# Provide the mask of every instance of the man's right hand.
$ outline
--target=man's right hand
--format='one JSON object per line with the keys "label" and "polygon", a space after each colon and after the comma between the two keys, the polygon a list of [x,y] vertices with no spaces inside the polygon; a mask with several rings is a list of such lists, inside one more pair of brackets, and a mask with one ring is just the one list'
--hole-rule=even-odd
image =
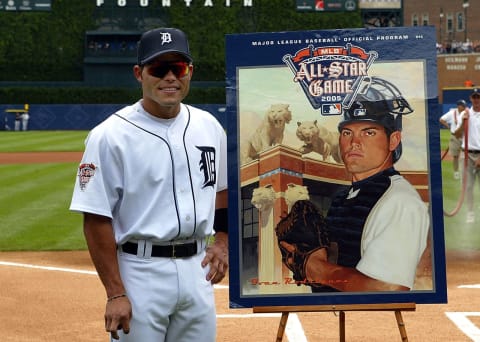
{"label": "man's right hand", "polygon": [[128,334],[130,330],[130,322],[132,315],[132,311],[131,304],[127,296],[123,297],[116,298],[110,301],[107,301],[105,313],[105,327],[106,331],[110,333],[113,339],[117,340],[119,339],[118,330],[123,330],[124,334]]}

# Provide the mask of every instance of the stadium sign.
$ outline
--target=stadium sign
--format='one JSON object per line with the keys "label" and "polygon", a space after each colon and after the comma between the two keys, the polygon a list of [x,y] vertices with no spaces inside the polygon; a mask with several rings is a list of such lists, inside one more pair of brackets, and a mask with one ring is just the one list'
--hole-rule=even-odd
{"label": "stadium sign", "polygon": [[363,10],[364,9],[376,9],[374,10],[381,9],[401,9],[402,5],[401,0],[359,0],[359,8]]}
{"label": "stadium sign", "polygon": [[[96,0],[96,6],[99,7],[106,5],[115,5],[119,7],[135,6],[144,7],[148,7],[153,4],[154,0],[110,0],[112,1],[104,0]],[[232,0],[197,0],[196,3],[203,3],[203,7],[212,7],[218,3],[222,3],[226,7],[231,7]],[[253,0],[241,0],[243,7],[253,7]],[[161,7],[171,7],[172,0],[161,0]],[[191,7],[194,3],[195,0],[183,0],[186,7]]]}
{"label": "stadium sign", "polygon": [[358,8],[357,4],[357,0],[296,0],[296,7],[297,11],[313,11],[322,12],[327,11],[325,12],[332,11],[354,11]]}
{"label": "stadium sign", "polygon": [[5,0],[0,0],[0,10],[11,11],[51,11],[51,0],[9,0],[3,1]]}

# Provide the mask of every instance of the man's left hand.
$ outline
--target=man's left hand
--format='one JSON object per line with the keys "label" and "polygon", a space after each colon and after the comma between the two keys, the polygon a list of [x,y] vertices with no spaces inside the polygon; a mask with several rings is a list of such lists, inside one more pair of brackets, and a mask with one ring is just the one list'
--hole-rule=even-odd
{"label": "man's left hand", "polygon": [[209,245],[206,249],[206,255],[202,262],[202,267],[210,266],[209,272],[207,275],[206,280],[211,282],[213,284],[219,283],[223,279],[227,273],[229,264],[228,259],[228,234],[221,232],[215,233],[215,240],[213,244]]}

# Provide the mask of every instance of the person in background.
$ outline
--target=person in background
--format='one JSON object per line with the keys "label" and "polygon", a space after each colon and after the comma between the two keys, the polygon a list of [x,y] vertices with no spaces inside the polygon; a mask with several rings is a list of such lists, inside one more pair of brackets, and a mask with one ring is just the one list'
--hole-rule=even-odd
{"label": "person in background", "polygon": [[15,120],[14,127],[15,131],[20,131],[21,129],[22,112],[20,111],[16,112],[15,113]]}
{"label": "person in background", "polygon": [[228,269],[227,164],[226,134],[219,122],[209,113],[182,102],[189,92],[194,67],[186,34],[176,28],[158,28],[143,33],[138,45],[137,63],[133,68],[134,75],[142,87],[142,99],[116,112],[92,130],[87,137],[84,155],[79,167],[70,209],[84,214],[84,232],[91,257],[106,291],[105,328],[112,338],[127,342],[189,342],[193,341],[214,342],[216,338],[216,315],[213,286],[224,278]]}
{"label": "person in background", "polygon": [[15,131],[19,131],[21,130],[26,131],[28,128],[28,122],[30,117],[29,114],[29,104],[24,104],[24,109],[17,112],[15,112]]}
{"label": "person in background", "polygon": [[467,106],[466,101],[461,99],[456,102],[456,108],[451,109],[440,117],[439,121],[442,126],[449,129],[451,133],[449,141],[448,152],[452,156],[453,162],[453,175],[454,179],[460,179],[459,164],[459,159],[461,147],[462,139],[457,137],[455,134],[456,129],[460,123],[460,116]]}
{"label": "person in background", "polygon": [[[460,117],[459,120],[459,125],[455,132],[456,137],[462,139],[461,149],[463,151],[467,150],[468,155],[468,159],[466,167],[467,180],[466,181],[466,192],[467,212],[466,223],[475,223],[474,200],[474,192],[475,180],[477,180],[480,185],[480,102],[480,88],[475,88],[469,97],[472,104],[471,108],[467,107]],[[465,124],[468,120],[468,131],[465,130]],[[466,146],[466,137],[468,134],[468,146]],[[465,165],[464,161],[461,165]],[[462,157],[465,155],[462,152]]]}
{"label": "person in background", "polygon": [[28,129],[28,124],[30,116],[29,113],[29,104],[24,104],[24,111],[21,116],[22,126],[22,130],[25,131]]}

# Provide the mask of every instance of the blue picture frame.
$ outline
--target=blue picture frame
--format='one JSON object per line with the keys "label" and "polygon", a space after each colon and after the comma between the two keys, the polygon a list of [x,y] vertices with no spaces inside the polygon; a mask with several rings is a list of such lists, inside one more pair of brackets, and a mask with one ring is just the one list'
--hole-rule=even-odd
{"label": "blue picture frame", "polygon": [[[438,99],[435,36],[434,27],[323,30],[237,34],[226,35],[227,129],[228,143],[230,254],[229,288],[231,308],[279,306],[392,303],[446,303],[447,301],[439,127],[437,115]],[[303,121],[322,122],[332,132],[336,130],[342,111],[350,106],[363,82],[371,82],[376,78],[383,78],[394,84],[414,109],[414,115],[405,120],[402,134],[403,154],[398,167],[402,173],[407,175],[428,205],[430,218],[429,245],[430,253],[427,258],[426,283],[409,291],[343,292],[312,293],[309,286],[298,284],[285,277],[288,271],[279,259],[281,255],[276,242],[275,226],[286,211],[285,188],[290,181],[300,180],[316,190],[317,202],[324,203],[323,212],[328,208],[329,196],[340,187],[349,184],[342,167],[333,157],[302,149],[302,142],[295,132]],[[251,155],[246,147],[255,145],[250,139],[261,125],[266,112],[273,108],[290,113],[281,139],[265,149]],[[262,188],[262,199],[252,205],[253,190]],[[271,212],[262,216],[266,205]],[[262,280],[260,273],[269,276]]]}

